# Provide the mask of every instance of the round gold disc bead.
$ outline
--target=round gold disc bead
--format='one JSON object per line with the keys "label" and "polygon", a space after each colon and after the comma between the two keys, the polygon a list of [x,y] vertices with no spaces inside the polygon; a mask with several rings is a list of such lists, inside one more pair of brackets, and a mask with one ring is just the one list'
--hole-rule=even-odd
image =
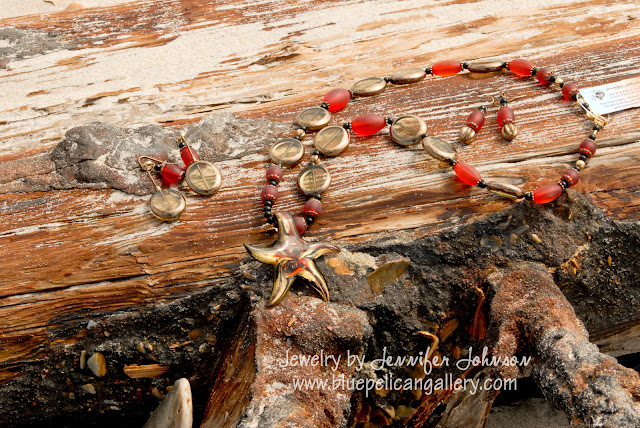
{"label": "round gold disc bead", "polygon": [[390,128],[390,135],[393,141],[404,146],[411,146],[421,141],[427,130],[427,123],[419,117],[414,115],[406,115],[394,120]]}
{"label": "round gold disc bead", "polygon": [[501,197],[512,199],[518,199],[524,197],[524,191],[521,187],[507,183],[496,181],[492,181],[488,183],[487,188],[488,191]]}
{"label": "round gold disc bead", "polygon": [[331,179],[329,172],[325,167],[315,164],[311,164],[301,171],[298,177],[298,187],[303,194],[308,196],[321,193],[328,189]]}
{"label": "round gold disc bead", "polygon": [[401,70],[394,72],[390,74],[389,79],[390,83],[398,85],[415,83],[423,79],[426,75],[425,70],[420,68],[413,68],[411,69]]}
{"label": "round gold disc bead", "polygon": [[151,213],[160,220],[169,222],[177,219],[184,210],[186,205],[185,198],[178,192],[172,189],[160,189],[152,195],[149,201],[149,205]]}
{"label": "round gold disc bead", "polygon": [[456,156],[456,152],[453,146],[447,142],[441,139],[436,137],[432,137],[428,136],[422,140],[422,144],[426,152],[436,159],[444,161],[454,160]]}
{"label": "round gold disc bead", "polygon": [[218,191],[221,186],[221,174],[218,168],[213,164],[209,162],[200,160],[190,164],[185,173],[185,180],[190,189],[196,193],[205,196],[209,196]]}
{"label": "round gold disc bead", "polygon": [[294,138],[283,138],[272,144],[269,150],[269,155],[272,162],[277,165],[289,166],[299,162],[304,153],[304,148],[301,142]]}
{"label": "round gold disc bead", "polygon": [[372,77],[361,80],[357,82],[352,86],[351,91],[354,95],[362,97],[371,96],[376,95],[382,93],[385,89],[387,85],[387,81],[381,78],[376,77]]}
{"label": "round gold disc bead", "polygon": [[324,127],[330,122],[331,118],[331,114],[325,109],[321,107],[313,107],[304,110],[298,114],[296,119],[295,124],[308,130],[316,130],[320,129]]}
{"label": "round gold disc bead", "polygon": [[326,156],[336,156],[343,152],[348,146],[350,142],[350,134],[342,126],[328,126],[317,133],[314,139],[314,148]]}
{"label": "round gold disc bead", "polygon": [[502,70],[504,62],[500,61],[488,60],[481,61],[473,61],[469,63],[468,68],[469,71],[475,73],[487,73],[498,72]]}

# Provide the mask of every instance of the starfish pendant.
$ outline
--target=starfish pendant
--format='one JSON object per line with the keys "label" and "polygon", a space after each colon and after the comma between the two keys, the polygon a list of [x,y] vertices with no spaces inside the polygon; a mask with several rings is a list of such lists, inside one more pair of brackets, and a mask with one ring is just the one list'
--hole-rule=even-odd
{"label": "starfish pendant", "polygon": [[253,246],[248,244],[243,244],[251,256],[260,262],[274,265],[275,271],[274,287],[266,306],[275,305],[282,300],[290,288],[296,277],[301,277],[307,280],[313,289],[317,291],[325,301],[329,300],[329,291],[325,281],[315,264],[314,259],[328,253],[341,251],[335,246],[325,242],[308,243],[299,237],[293,218],[290,213],[281,211],[276,213],[278,224],[278,236],[274,246],[266,248]]}

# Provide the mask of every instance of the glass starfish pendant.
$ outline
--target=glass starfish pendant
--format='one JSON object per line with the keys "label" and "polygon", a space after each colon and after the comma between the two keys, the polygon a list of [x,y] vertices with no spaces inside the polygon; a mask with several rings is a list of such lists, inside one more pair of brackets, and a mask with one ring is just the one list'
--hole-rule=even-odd
{"label": "glass starfish pendant", "polygon": [[282,300],[290,288],[296,277],[303,277],[314,290],[318,292],[325,301],[329,301],[329,291],[325,281],[315,264],[315,259],[327,253],[340,251],[337,247],[326,242],[317,242],[309,243],[300,238],[292,216],[289,212],[280,211],[275,214],[278,222],[278,237],[273,247],[258,247],[247,244],[243,244],[251,256],[260,262],[274,265],[275,276],[273,289],[266,306],[276,305]]}

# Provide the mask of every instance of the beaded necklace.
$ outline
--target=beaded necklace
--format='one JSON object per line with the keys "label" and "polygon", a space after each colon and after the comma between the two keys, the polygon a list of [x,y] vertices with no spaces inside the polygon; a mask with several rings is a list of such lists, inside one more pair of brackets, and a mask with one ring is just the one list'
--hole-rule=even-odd
{"label": "beaded necklace", "polygon": [[[350,141],[350,131],[361,136],[371,136],[388,126],[390,138],[399,145],[410,146],[421,142],[426,152],[433,157],[449,164],[458,178],[466,184],[486,189],[497,195],[516,200],[524,199],[538,203],[548,203],[557,199],[565,189],[578,183],[580,170],[586,166],[586,161],[597,152],[596,135],[607,123],[606,119],[592,111],[574,83],[566,83],[546,67],[537,67],[529,60],[517,59],[506,62],[481,60],[469,62],[440,61],[425,69],[416,68],[397,71],[384,78],[372,77],[358,81],[349,89],[334,89],[326,94],[319,107],[306,108],[299,113],[293,125],[293,135],[279,139],[268,149],[272,164],[266,171],[267,184],[261,192],[266,222],[278,226],[278,239],[270,249],[244,244],[250,254],[259,261],[274,265],[275,273],[274,286],[267,305],[275,305],[283,298],[297,276],[303,277],[325,300],[329,300],[329,291],[314,262],[316,258],[326,253],[340,251],[337,247],[325,242],[308,243],[300,237],[322,212],[321,194],[328,189],[331,179],[329,171],[320,164],[320,155],[337,156],[346,149]],[[559,182],[542,186],[533,191],[526,192],[518,186],[498,181],[486,182],[472,165],[456,161],[456,151],[450,143],[426,133],[427,125],[419,116],[404,115],[396,119],[374,114],[363,114],[340,126],[327,126],[331,120],[331,113],[344,109],[353,98],[374,96],[383,92],[390,85],[404,85],[420,82],[428,75],[447,77],[466,71],[473,73],[498,73],[506,70],[518,76],[535,77],[542,86],[560,88],[563,99],[576,102],[584,112],[586,119],[593,122],[592,132],[581,143],[578,149],[579,157],[574,166],[564,171]],[[308,198],[303,208],[303,215],[294,216],[284,211],[273,213],[273,207],[278,197],[278,185],[283,178],[283,167],[294,165],[302,159],[305,151],[301,141],[308,131],[319,131],[315,136],[309,165],[300,172],[297,181],[299,190]],[[514,113],[507,105],[507,99],[501,94],[498,121],[503,137],[513,139],[517,132]],[[468,142],[483,125],[485,106],[470,114],[460,134],[460,141]]]}

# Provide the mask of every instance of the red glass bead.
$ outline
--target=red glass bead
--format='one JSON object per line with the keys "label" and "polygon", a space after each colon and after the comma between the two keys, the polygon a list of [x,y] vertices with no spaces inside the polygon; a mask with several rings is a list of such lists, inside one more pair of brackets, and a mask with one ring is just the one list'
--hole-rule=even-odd
{"label": "red glass bead", "polygon": [[515,120],[515,116],[513,111],[510,107],[506,106],[502,106],[499,110],[498,115],[497,114],[498,122],[501,129],[505,124],[509,123],[513,123]]}
{"label": "red glass bead", "polygon": [[466,184],[474,186],[478,183],[481,178],[480,173],[472,166],[468,164],[460,162],[457,162],[453,168],[458,178]]}
{"label": "red glass bead", "polygon": [[267,181],[271,180],[275,180],[277,184],[278,183],[282,180],[283,176],[283,170],[278,166],[270,166],[266,171],[266,177]]}
{"label": "red glass bead", "polygon": [[521,76],[530,76],[531,72],[535,65],[530,61],[525,59],[517,59],[509,61],[508,66],[509,70],[515,74]]}
{"label": "red glass bead", "polygon": [[574,96],[578,93],[579,89],[577,85],[573,83],[568,83],[563,86],[562,90],[563,98],[568,101],[570,101],[574,100]]}
{"label": "red glass bead", "polygon": [[301,216],[295,215],[293,218],[298,234],[300,235],[304,234],[307,229],[308,226],[305,219]]}
{"label": "red glass bead", "polygon": [[586,155],[587,157],[591,157],[595,154],[597,147],[596,143],[592,140],[590,139],[586,139],[584,140],[583,140],[579,147],[579,152],[582,154]]}
{"label": "red glass bead", "polygon": [[335,112],[341,110],[347,105],[351,98],[351,94],[349,90],[340,88],[334,89],[327,93],[323,99],[323,100],[329,104],[329,112]]}
{"label": "red glass bead", "polygon": [[186,167],[187,166],[188,166],[193,162],[201,159],[197,151],[189,146],[186,146],[181,149],[180,154],[181,152],[181,157]]}
{"label": "red glass bead", "polygon": [[467,126],[476,131],[480,130],[483,126],[485,120],[485,116],[482,110],[478,109],[471,113],[468,117],[466,122]]}
{"label": "red glass bead", "polygon": [[310,198],[305,203],[303,211],[306,216],[316,217],[320,215],[322,212],[322,203],[318,200],[314,198]]}
{"label": "red glass bead", "polygon": [[263,189],[261,193],[261,198],[263,202],[267,200],[272,200],[270,201],[274,202],[277,200],[278,196],[278,191],[277,187],[270,185],[266,185]]}
{"label": "red glass bead", "polygon": [[435,63],[431,68],[432,75],[436,75],[441,77],[445,77],[454,75],[462,71],[462,65],[459,61],[451,60],[442,61]]}
{"label": "red glass bead", "polygon": [[551,202],[555,200],[562,194],[563,190],[562,186],[558,184],[548,184],[540,187],[533,192],[533,200],[538,203],[546,203]]}
{"label": "red glass bead", "polygon": [[549,79],[553,75],[553,71],[548,68],[539,68],[536,73],[536,77],[540,84],[543,85],[548,85],[551,83]]}
{"label": "red glass bead", "polygon": [[375,134],[386,126],[386,119],[384,116],[372,114],[364,114],[358,116],[352,120],[351,125],[351,129],[358,134],[363,136],[367,136]]}
{"label": "red glass bead", "polygon": [[179,166],[174,164],[164,164],[160,172],[162,179],[168,183],[175,184],[179,184],[182,180],[185,174],[185,170]]}
{"label": "red glass bead", "polygon": [[568,187],[571,187],[578,183],[580,176],[579,172],[575,169],[571,168],[569,169],[568,169],[563,173],[562,180],[566,182]]}

